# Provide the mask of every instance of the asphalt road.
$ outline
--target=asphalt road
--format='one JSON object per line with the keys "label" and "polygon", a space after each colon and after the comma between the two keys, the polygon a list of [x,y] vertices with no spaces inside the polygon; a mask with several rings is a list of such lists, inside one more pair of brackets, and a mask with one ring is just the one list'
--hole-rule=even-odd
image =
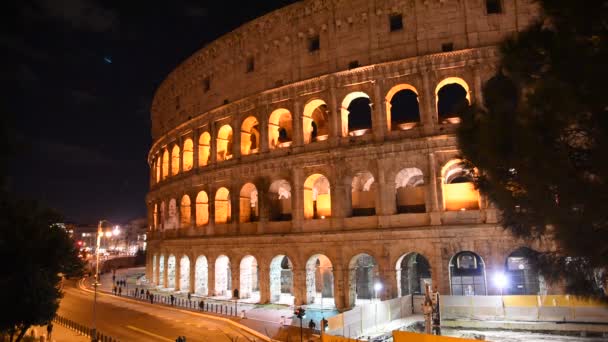
{"label": "asphalt road", "polygon": [[[141,302],[131,301],[105,294],[98,293],[96,312],[97,330],[122,342],[133,341],[168,341],[173,342],[179,336],[186,336],[188,342],[195,341],[216,341],[221,342],[240,341],[254,341],[253,336],[224,322],[220,322],[189,312],[164,306],[152,305]],[[64,288],[64,297],[61,301],[58,314],[83,325],[92,326],[93,314],[93,294],[78,288],[76,281],[66,281]]]}

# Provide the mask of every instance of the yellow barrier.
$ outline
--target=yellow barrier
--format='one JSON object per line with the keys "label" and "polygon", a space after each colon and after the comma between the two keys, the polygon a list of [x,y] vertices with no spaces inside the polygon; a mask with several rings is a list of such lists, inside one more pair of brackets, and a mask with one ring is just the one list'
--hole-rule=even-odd
{"label": "yellow barrier", "polygon": [[451,337],[432,335],[418,333],[399,331],[392,331],[394,342],[459,342],[474,341],[478,342],[478,340],[466,339]]}
{"label": "yellow barrier", "polygon": [[343,337],[341,336],[333,336],[331,335],[323,334],[322,338],[322,342],[361,342],[361,341],[356,339]]}
{"label": "yellow barrier", "polygon": [[519,295],[511,295],[507,296],[503,296],[504,307],[538,307],[539,302],[538,301],[538,296],[534,296],[530,295],[531,296]]}
{"label": "yellow barrier", "polygon": [[542,296],[530,295],[505,295],[503,298],[504,306],[507,307],[599,307],[607,307],[608,305],[600,301],[579,298],[569,295],[546,295]]}

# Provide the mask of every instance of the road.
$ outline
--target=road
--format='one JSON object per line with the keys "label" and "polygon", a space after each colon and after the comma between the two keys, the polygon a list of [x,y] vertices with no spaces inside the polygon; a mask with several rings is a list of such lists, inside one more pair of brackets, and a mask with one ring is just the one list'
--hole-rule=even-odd
{"label": "road", "polygon": [[[225,342],[235,341],[238,336],[238,341],[259,340],[246,332],[236,328],[227,323],[206,318],[198,314],[168,307],[137,302],[105,294],[98,293],[97,304],[97,330],[120,341],[168,341],[173,342],[179,336],[186,336],[188,341],[212,341]],[[79,288],[76,281],[71,280],[64,283],[64,295],[57,314],[84,325],[92,326],[93,310],[93,294],[89,292]]]}

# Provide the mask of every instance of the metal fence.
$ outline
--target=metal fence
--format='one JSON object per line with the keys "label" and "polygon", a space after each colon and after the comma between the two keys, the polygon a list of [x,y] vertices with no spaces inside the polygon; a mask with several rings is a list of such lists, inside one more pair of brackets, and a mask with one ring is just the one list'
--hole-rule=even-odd
{"label": "metal fence", "polygon": [[230,316],[239,316],[238,305],[237,303],[227,303],[229,304],[212,302],[210,303],[203,300],[195,300],[177,297],[174,296],[172,301],[171,295],[165,295],[153,294],[147,295],[135,290],[129,290],[126,295],[130,298],[135,299],[143,302],[147,302],[153,304],[160,304],[192,310]]}
{"label": "metal fence", "polygon": [[[58,315],[56,315],[53,320],[54,323],[63,326],[76,332],[87,337],[91,337],[93,341],[104,342],[118,342],[118,340],[93,329],[85,325],[83,325]],[[93,335],[96,337],[93,340]]]}

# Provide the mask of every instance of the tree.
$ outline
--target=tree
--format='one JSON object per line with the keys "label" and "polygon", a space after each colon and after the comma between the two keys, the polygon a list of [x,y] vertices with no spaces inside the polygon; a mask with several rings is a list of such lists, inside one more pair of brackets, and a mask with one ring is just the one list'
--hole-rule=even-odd
{"label": "tree", "polygon": [[484,85],[484,108],[478,105],[462,110],[462,123],[458,132],[459,146],[465,159],[478,170],[476,180],[477,187],[501,210],[502,225],[519,237],[530,239],[549,237],[555,242],[555,250],[539,254],[536,259],[541,272],[549,281],[563,281],[568,293],[584,296],[602,296],[601,285],[606,292],[606,272],[608,265],[608,121],[608,97],[605,92],[608,75],[608,6],[604,0],[575,1],[565,0],[538,0],[542,15],[528,29],[503,42],[500,47],[501,55],[500,72]]}
{"label": "tree", "polygon": [[0,302],[3,308],[0,312],[0,332],[8,333],[12,341],[20,341],[29,327],[33,325],[44,325],[51,321],[57,311],[62,294],[60,288],[61,274],[77,274],[82,271],[83,263],[78,257],[74,244],[63,226],[56,223],[61,221],[60,216],[34,202],[14,200],[4,192],[0,196],[0,260],[3,260],[3,265],[0,269]]}

